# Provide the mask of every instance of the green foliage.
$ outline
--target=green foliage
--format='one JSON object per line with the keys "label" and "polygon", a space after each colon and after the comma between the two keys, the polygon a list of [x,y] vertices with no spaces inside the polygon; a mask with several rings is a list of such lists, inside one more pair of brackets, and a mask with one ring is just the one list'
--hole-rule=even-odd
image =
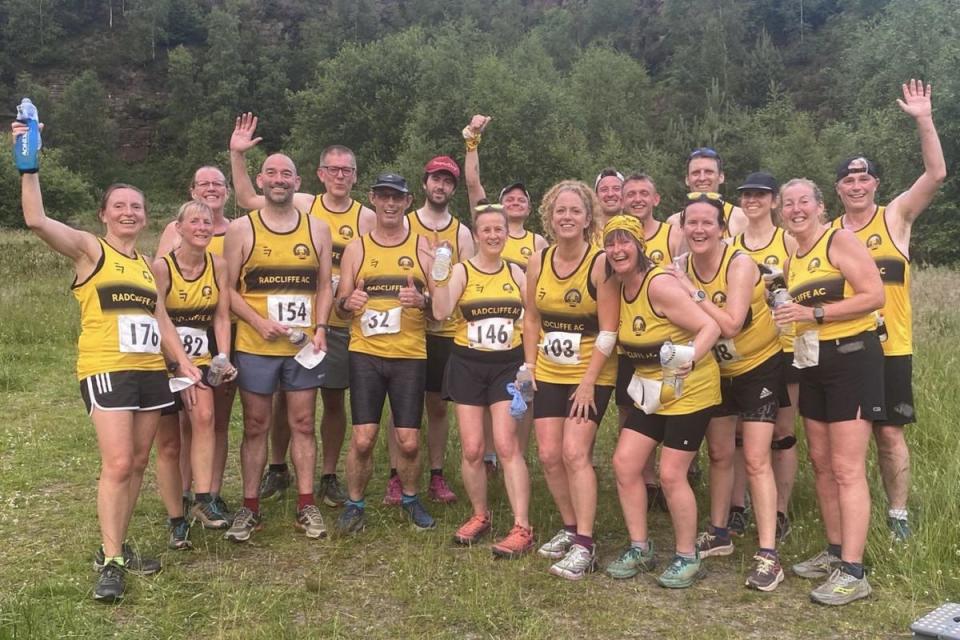
{"label": "green foliage", "polygon": [[[41,177],[45,210],[49,217],[60,220],[65,220],[91,213],[95,206],[90,184],[65,165],[62,151],[55,149],[44,149],[41,158]],[[0,227],[25,227],[20,206],[20,182],[18,172],[8,157],[0,165]],[[12,143],[10,135],[5,133],[0,138],[0,144],[4,150],[9,150]]]}
{"label": "green foliage", "polygon": [[114,154],[117,142],[116,127],[111,115],[105,89],[94,72],[88,70],[78,76],[66,86],[60,98],[56,101],[51,126],[47,128],[51,145],[63,149],[65,163],[94,183],[108,182],[113,174],[116,160]]}

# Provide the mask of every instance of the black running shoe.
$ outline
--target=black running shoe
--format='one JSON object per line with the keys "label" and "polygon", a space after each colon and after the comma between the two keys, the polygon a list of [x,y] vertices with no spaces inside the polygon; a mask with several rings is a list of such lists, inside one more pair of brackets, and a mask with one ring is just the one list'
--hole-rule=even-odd
{"label": "black running shoe", "polygon": [[[129,572],[137,575],[146,576],[152,575],[158,573],[162,567],[160,561],[155,559],[141,556],[131,548],[129,544],[125,543],[122,546],[122,556],[124,560],[124,569]],[[104,568],[104,553],[102,547],[97,550],[95,556],[94,569],[101,572]]]}
{"label": "black running shoe", "polygon": [[114,562],[110,562],[105,566],[101,570],[96,583],[93,596],[96,601],[106,603],[112,603],[122,599],[125,591],[125,580],[124,575],[125,571],[123,567]]}

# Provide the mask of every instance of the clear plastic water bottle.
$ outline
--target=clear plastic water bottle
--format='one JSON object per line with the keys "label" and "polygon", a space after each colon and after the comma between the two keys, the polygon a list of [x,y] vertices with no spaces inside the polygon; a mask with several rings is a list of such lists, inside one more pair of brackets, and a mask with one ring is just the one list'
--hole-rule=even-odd
{"label": "clear plastic water bottle", "polygon": [[888,338],[888,333],[884,317],[879,311],[876,315],[876,331],[878,338],[880,342],[886,342]]}
{"label": "clear plastic water bottle", "polygon": [[516,378],[520,393],[525,402],[529,403],[533,401],[534,395],[534,385],[532,372],[523,364],[519,369]]}
{"label": "clear plastic water bottle", "polygon": [[229,363],[228,355],[220,353],[213,358],[208,372],[206,378],[207,385],[214,387],[218,386],[223,382]]}
{"label": "clear plastic water bottle", "polygon": [[300,347],[306,345],[309,340],[309,336],[303,331],[299,329],[291,329],[288,333],[288,341],[295,346]]}
{"label": "clear plastic water bottle", "polygon": [[21,173],[36,173],[39,168],[39,157],[38,153],[42,145],[39,126],[39,117],[37,109],[29,98],[23,98],[22,102],[17,106],[17,121],[27,124],[29,132],[16,136],[13,152],[16,166]]}
{"label": "clear plastic water bottle", "polygon": [[662,345],[660,351],[660,359],[662,370],[662,381],[661,398],[665,401],[681,396],[682,391],[683,379],[677,377],[675,368],[671,366],[676,356],[676,351],[675,347],[671,341],[667,340]]}
{"label": "clear plastic water bottle", "polygon": [[777,288],[772,293],[772,307],[775,309],[785,304],[792,302],[792,297],[786,288]]}
{"label": "clear plastic water bottle", "polygon": [[437,246],[435,250],[435,256],[431,273],[434,282],[441,282],[446,281],[450,274],[453,249],[450,243],[446,241],[442,241]]}

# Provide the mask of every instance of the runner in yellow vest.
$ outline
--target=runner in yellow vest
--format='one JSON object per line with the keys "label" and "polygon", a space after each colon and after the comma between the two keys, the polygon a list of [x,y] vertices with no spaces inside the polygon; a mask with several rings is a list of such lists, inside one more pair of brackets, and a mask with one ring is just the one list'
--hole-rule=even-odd
{"label": "runner in yellow vest", "polygon": [[[722,158],[716,150],[708,147],[702,147],[692,150],[687,158],[686,165],[687,169],[684,181],[689,191],[720,193],[720,189],[725,180]],[[742,210],[731,203],[726,201],[724,207],[725,231],[723,237],[727,238],[735,236],[742,232],[746,226],[747,222]],[[675,225],[680,225],[680,212],[670,215],[668,222]]]}

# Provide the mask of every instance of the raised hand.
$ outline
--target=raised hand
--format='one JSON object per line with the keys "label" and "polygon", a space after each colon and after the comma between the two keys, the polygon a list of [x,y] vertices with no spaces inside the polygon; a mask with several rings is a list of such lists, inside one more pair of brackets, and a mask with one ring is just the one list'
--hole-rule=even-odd
{"label": "raised hand", "polygon": [[355,288],[343,303],[343,308],[347,310],[355,313],[361,310],[366,306],[369,296],[364,290],[365,283],[363,279],[357,281]]}
{"label": "raised hand", "polygon": [[932,85],[928,83],[925,87],[922,80],[912,79],[909,82],[902,85],[903,99],[897,99],[898,106],[906,113],[915,119],[918,119],[932,116]]}
{"label": "raised hand", "polygon": [[247,112],[237,117],[235,123],[235,128],[231,136],[229,146],[230,151],[234,151],[243,154],[260,143],[263,137],[253,137],[259,120],[253,113]]}
{"label": "raised hand", "polygon": [[398,296],[401,306],[408,308],[422,308],[424,300],[423,296],[416,288],[412,275],[408,275],[407,280],[407,286],[400,288]]}

